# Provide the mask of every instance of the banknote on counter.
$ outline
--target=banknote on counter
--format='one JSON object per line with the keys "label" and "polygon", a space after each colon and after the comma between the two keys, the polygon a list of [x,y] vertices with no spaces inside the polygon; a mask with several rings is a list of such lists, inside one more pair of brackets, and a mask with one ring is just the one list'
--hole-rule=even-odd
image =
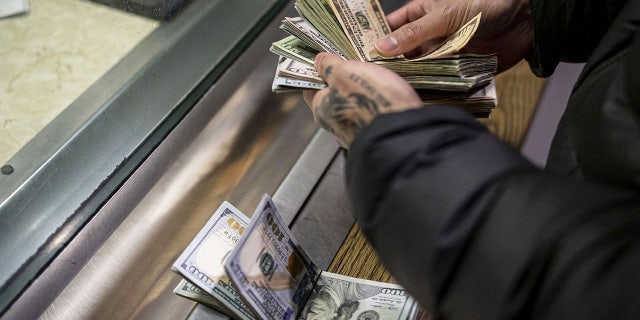
{"label": "banknote on counter", "polygon": [[173,265],[173,269],[184,277],[173,291],[178,295],[218,310],[235,319],[276,319],[280,320],[297,319],[401,319],[420,320],[428,316],[402,286],[344,276],[319,270],[300,246],[284,223],[270,197],[265,195],[254,213],[250,223],[248,218],[228,202],[224,202]]}
{"label": "banknote on counter", "polygon": [[[248,320],[257,319],[238,294],[224,268],[224,263],[240,239],[249,223],[249,218],[232,205],[225,201],[217,210],[185,250],[173,264],[171,268],[211,297],[218,304],[211,304],[212,308],[221,304],[222,308],[216,308],[237,319]],[[183,288],[179,293],[184,293],[190,288]],[[188,298],[196,298],[192,293]],[[197,299],[203,300],[202,296]]]}
{"label": "banknote on counter", "polygon": [[173,290],[176,295],[180,296],[185,298],[202,304],[226,314],[234,314],[218,300],[214,298],[198,287],[192,283],[182,278],[178,285]]}
{"label": "banknote on counter", "polygon": [[241,295],[259,319],[295,319],[300,311],[311,292],[319,274],[319,270],[298,244],[282,220],[269,196],[265,195],[254,213],[250,224],[236,247],[230,255],[225,265],[227,272]]}
{"label": "banknote on counter", "polygon": [[225,265],[228,273],[239,293],[259,318],[276,320],[301,319],[418,319],[419,304],[399,285],[377,282],[344,276],[319,270],[304,252],[282,220],[269,196],[264,196],[241,240],[231,254]]}
{"label": "banknote on counter", "polygon": [[415,319],[419,312],[419,308],[416,302],[401,286],[392,284],[350,277],[323,271],[315,286],[311,295],[298,318],[302,320],[321,319],[363,319],[379,319],[394,320]]}

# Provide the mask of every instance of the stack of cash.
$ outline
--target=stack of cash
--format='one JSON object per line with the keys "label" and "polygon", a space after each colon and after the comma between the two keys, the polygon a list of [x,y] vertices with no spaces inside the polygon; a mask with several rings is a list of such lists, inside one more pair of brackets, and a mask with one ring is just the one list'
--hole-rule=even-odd
{"label": "stack of cash", "polygon": [[327,87],[314,68],[314,58],[320,52],[327,52],[335,54],[346,60],[357,60],[375,63],[396,72],[418,91],[426,104],[445,103],[463,108],[478,117],[488,117],[496,104],[495,95],[483,95],[495,90],[481,91],[493,82],[497,66],[497,55],[461,54],[457,53],[465,46],[475,33],[481,17],[480,13],[452,35],[433,51],[416,58],[408,59],[402,56],[383,58],[376,53],[374,45],[377,40],[391,32],[378,0],[296,0],[295,5],[300,17],[285,17],[280,28],[291,35],[273,43],[269,50],[280,56],[272,88],[273,92],[280,92],[304,89],[321,89]]}
{"label": "stack of cash", "polygon": [[172,270],[185,277],[173,291],[178,295],[215,309],[235,319],[251,320],[258,319],[244,302],[231,281],[225,269],[224,264],[229,254],[235,247],[249,223],[249,218],[231,204],[225,201],[218,209],[181,255],[173,264]]}
{"label": "stack of cash", "polygon": [[413,298],[399,285],[348,277],[319,270],[298,243],[283,221],[270,198],[265,195],[250,220],[228,202],[224,202],[173,265],[173,270],[184,277],[174,291],[178,295],[218,310],[234,319],[271,319],[275,320],[304,319],[406,319],[415,320],[422,319],[425,314]]}

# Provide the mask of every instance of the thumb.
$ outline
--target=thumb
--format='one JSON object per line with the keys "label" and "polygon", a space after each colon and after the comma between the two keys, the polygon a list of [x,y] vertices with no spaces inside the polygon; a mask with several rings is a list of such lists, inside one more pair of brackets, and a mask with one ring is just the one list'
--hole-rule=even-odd
{"label": "thumb", "polygon": [[445,21],[446,17],[438,14],[427,14],[419,19],[405,24],[401,26],[396,30],[377,40],[375,47],[376,51],[383,57],[391,57],[406,53],[417,48],[422,44],[434,39],[445,36],[454,31],[447,27],[452,24],[447,21]]}

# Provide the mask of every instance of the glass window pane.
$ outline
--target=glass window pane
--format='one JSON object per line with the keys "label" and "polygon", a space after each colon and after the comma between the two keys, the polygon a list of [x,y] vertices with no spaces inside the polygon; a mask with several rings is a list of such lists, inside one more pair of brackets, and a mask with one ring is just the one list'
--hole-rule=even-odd
{"label": "glass window pane", "polygon": [[[0,134],[6,139],[0,139],[0,242],[12,245],[0,246],[0,316],[12,302],[38,275],[48,263],[98,211],[192,109],[205,92],[218,80],[284,6],[285,0],[31,0],[0,0]],[[15,1],[29,4],[29,11],[20,14],[3,15],[3,5]]]}
{"label": "glass window pane", "polygon": [[83,0],[30,0],[30,12],[0,19],[0,89],[0,137],[0,164],[7,162],[12,156],[93,83],[159,25],[158,21],[101,4]]}

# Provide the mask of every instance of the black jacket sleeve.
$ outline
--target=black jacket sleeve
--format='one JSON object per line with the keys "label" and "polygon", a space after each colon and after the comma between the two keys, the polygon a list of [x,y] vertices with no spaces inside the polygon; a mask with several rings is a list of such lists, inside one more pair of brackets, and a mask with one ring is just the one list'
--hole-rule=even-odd
{"label": "black jacket sleeve", "polygon": [[426,107],[401,113],[381,115],[365,128],[352,146],[347,159],[347,182],[357,220],[392,275],[434,315],[444,319],[604,319],[639,319],[640,315],[637,299],[640,295],[640,203],[637,191],[613,188],[548,174],[532,166],[514,150],[501,142],[471,117],[456,109],[444,107]]}
{"label": "black jacket sleeve", "polygon": [[533,72],[537,75],[545,77],[551,75],[560,61],[569,62],[585,62],[627,1],[623,0],[529,0],[533,18],[535,39],[533,47],[527,59]]}

